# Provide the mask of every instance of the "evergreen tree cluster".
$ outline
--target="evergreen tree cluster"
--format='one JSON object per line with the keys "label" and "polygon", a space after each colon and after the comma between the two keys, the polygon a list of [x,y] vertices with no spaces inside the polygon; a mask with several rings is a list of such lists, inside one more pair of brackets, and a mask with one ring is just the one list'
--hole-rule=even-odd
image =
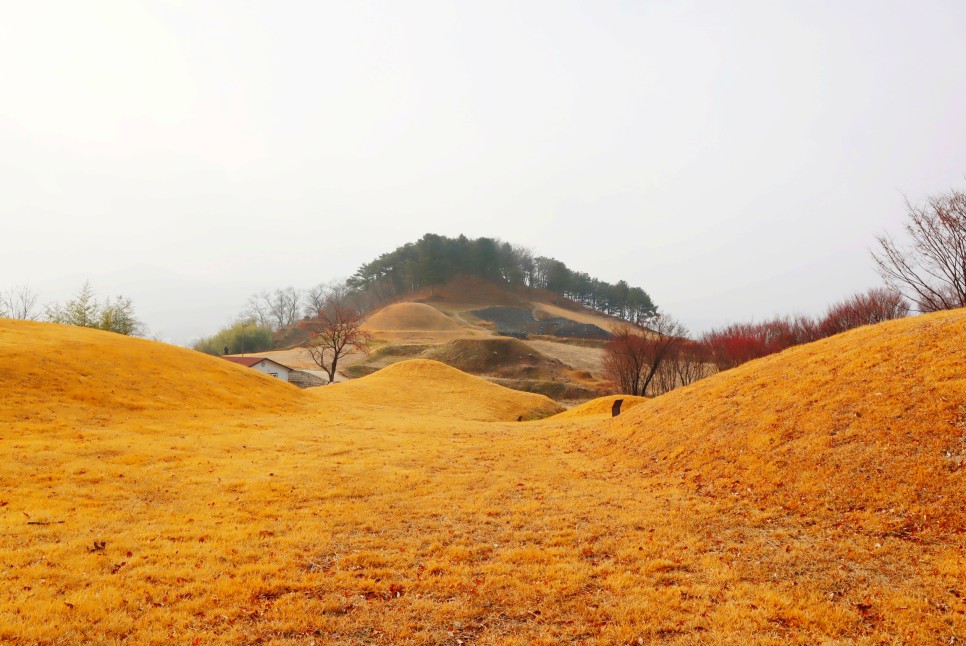
{"label": "evergreen tree cluster", "polygon": [[107,298],[103,303],[98,301],[90,282],[86,282],[75,298],[69,300],[63,304],[53,304],[46,306],[45,319],[55,323],[100,329],[125,335],[138,335],[144,331],[142,323],[135,317],[133,302],[129,297],[118,296],[114,299]]}
{"label": "evergreen tree cluster", "polygon": [[646,292],[639,287],[632,287],[624,280],[611,284],[570,269],[562,261],[545,257],[535,257],[530,250],[495,239],[485,237],[470,239],[462,235],[455,239],[427,233],[417,242],[404,245],[365,264],[347,281],[349,288],[367,293],[380,300],[387,300],[408,292],[445,283],[458,276],[475,276],[497,283],[545,290],[595,310],[633,322],[644,321],[656,314],[657,309]]}

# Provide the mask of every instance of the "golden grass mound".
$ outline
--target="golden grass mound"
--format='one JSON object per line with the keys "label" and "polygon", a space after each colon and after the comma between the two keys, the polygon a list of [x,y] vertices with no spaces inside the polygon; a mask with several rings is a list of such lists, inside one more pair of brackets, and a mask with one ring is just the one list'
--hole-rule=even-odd
{"label": "golden grass mound", "polygon": [[610,416],[614,402],[619,399],[623,400],[621,411],[622,415],[632,408],[649,400],[644,397],[625,395],[610,395],[608,396],[600,397],[574,407],[556,415],[551,419],[555,420],[576,418]]}
{"label": "golden grass mound", "polygon": [[966,310],[879,325],[789,351],[638,405],[615,420],[578,415],[526,424],[469,420],[507,418],[548,405],[430,361],[404,362],[357,381],[302,393],[235,365],[157,344],[60,326],[0,322],[0,574],[0,643],[135,644],[573,644],[962,644],[966,636],[966,532],[963,472],[966,447]]}
{"label": "golden grass mound", "polygon": [[390,305],[373,314],[365,323],[364,327],[369,330],[376,331],[458,331],[462,329],[460,325],[432,306],[422,303],[406,302]]}
{"label": "golden grass mound", "polygon": [[948,537],[966,526],[966,309],[869,326],[753,362],[656,399],[615,420],[598,443],[602,451],[618,453],[650,472],[686,474],[688,484],[697,490],[720,496],[737,495],[827,524],[843,523],[869,534],[930,541]]}
{"label": "golden grass mound", "polygon": [[368,376],[312,391],[324,401],[336,401],[358,407],[364,412],[366,407],[390,408],[402,414],[412,414],[480,421],[506,421],[539,419],[560,411],[562,406],[542,395],[517,391],[497,385],[437,361],[421,359],[412,359],[393,364]]}
{"label": "golden grass mound", "polygon": [[64,408],[83,407],[93,413],[108,414],[115,410],[140,411],[186,409],[260,408],[274,410],[304,402],[304,395],[293,386],[253,370],[197,352],[159,343],[81,327],[0,319],[0,391],[3,395],[3,413],[37,419],[47,417],[51,419],[61,416]]}

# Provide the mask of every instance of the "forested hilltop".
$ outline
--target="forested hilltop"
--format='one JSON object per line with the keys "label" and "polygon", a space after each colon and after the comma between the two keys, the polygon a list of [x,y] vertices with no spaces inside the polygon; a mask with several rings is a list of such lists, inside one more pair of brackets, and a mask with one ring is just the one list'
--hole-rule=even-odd
{"label": "forested hilltop", "polygon": [[427,233],[417,242],[404,245],[365,264],[347,281],[348,287],[386,299],[420,289],[443,284],[458,276],[469,275],[509,285],[543,289],[600,312],[634,322],[645,319],[655,314],[657,309],[648,294],[641,287],[632,287],[622,280],[612,284],[592,277],[585,272],[574,271],[558,260],[541,256],[534,257],[532,251],[497,239],[484,237],[469,239],[462,235],[455,239]]}

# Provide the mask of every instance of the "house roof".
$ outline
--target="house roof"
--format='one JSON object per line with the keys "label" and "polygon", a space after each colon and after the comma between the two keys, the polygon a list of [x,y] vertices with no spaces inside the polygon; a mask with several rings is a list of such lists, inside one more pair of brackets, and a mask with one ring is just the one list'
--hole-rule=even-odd
{"label": "house roof", "polygon": [[269,362],[286,369],[291,370],[291,368],[269,358],[265,357],[241,356],[222,356],[223,359],[249,367],[251,367],[263,361]]}

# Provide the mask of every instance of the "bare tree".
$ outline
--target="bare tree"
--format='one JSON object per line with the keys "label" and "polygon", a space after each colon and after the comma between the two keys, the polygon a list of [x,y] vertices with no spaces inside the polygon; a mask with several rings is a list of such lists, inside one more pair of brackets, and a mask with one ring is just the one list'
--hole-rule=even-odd
{"label": "bare tree", "polygon": [[0,317],[23,320],[36,320],[40,317],[36,310],[39,297],[39,293],[28,285],[19,285],[0,292]]}
{"label": "bare tree", "polygon": [[917,206],[906,201],[908,219],[904,228],[911,242],[902,247],[887,234],[877,236],[878,250],[871,252],[878,272],[889,286],[905,294],[921,312],[926,312],[966,307],[966,193],[955,191],[947,194],[929,198],[925,206]]}
{"label": "bare tree", "polygon": [[[633,395],[643,395],[650,390],[663,392],[658,382],[653,382],[668,362],[674,362],[680,348],[687,341],[687,331],[685,327],[670,316],[662,314],[650,318],[647,322],[647,326],[641,325],[636,329],[629,325],[619,325],[612,330],[612,338],[606,343],[604,364],[605,372],[618,386],[622,393]],[[673,377],[669,375],[665,378],[668,384]]]}
{"label": "bare tree", "polygon": [[704,344],[686,339],[678,351],[676,360],[672,363],[676,378],[675,388],[685,386],[716,373],[717,369],[712,360],[710,348]]}
{"label": "bare tree", "polygon": [[623,324],[617,326],[611,330],[612,336],[605,346],[605,352],[603,364],[605,375],[614,382],[620,392],[624,394],[637,395],[642,392],[641,385],[645,369],[644,364],[644,339],[629,325]]}
{"label": "bare tree", "polygon": [[347,285],[345,280],[334,280],[327,283],[321,283],[306,290],[303,295],[304,317],[311,318],[318,316],[330,302],[346,303],[352,291]]}
{"label": "bare tree", "polygon": [[301,323],[310,336],[305,346],[317,365],[328,374],[330,384],[334,382],[339,360],[344,356],[358,352],[368,353],[368,345],[371,340],[371,334],[361,328],[363,317],[357,310],[333,299],[316,316]]}
{"label": "bare tree", "polygon": [[329,290],[328,285],[323,282],[306,290],[303,297],[304,307],[304,316],[308,318],[314,317],[322,312],[328,299]]}
{"label": "bare tree", "polygon": [[261,292],[250,297],[245,314],[255,319],[258,324],[268,327],[275,331],[285,328],[297,322],[300,318],[303,295],[292,286],[287,288]]}

